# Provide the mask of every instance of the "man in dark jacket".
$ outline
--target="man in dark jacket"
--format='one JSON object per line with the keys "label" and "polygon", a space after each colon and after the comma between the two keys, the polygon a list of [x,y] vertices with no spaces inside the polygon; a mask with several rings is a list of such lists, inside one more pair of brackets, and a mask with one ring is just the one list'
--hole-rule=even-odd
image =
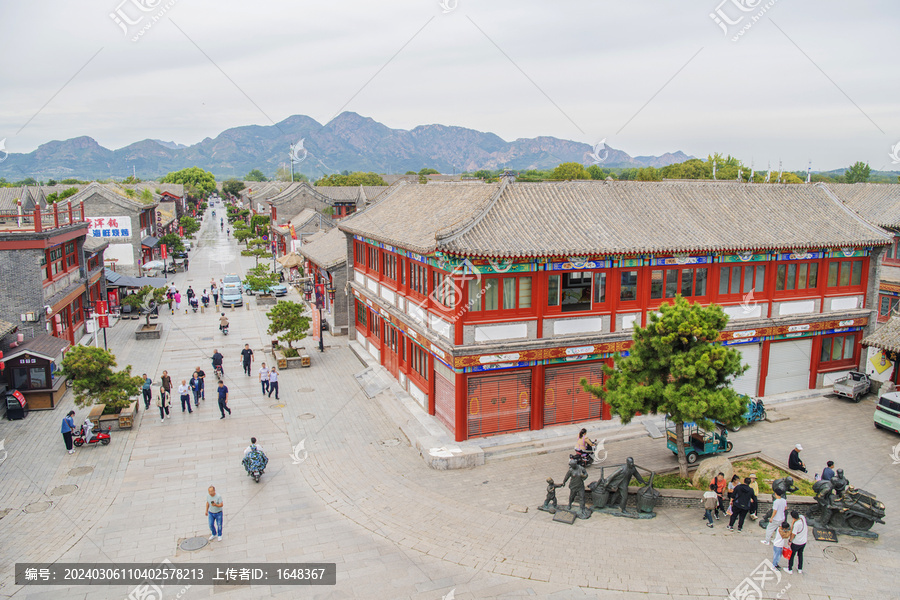
{"label": "man in dark jacket", "polygon": [[738,521],[738,531],[741,531],[746,517],[755,499],[755,493],[749,485],[751,481],[748,476],[742,483],[733,488],[732,514],[727,529],[732,530],[736,519]]}
{"label": "man in dark jacket", "polygon": [[804,463],[799,457],[799,452],[802,451],[802,446],[798,443],[791,452],[789,456],[789,460],[788,465],[791,470],[795,470],[800,471],[806,473],[807,469]]}

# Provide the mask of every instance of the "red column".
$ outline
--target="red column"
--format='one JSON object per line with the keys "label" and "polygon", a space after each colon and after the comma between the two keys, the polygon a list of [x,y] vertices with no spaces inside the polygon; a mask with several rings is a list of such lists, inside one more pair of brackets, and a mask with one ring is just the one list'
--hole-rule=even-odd
{"label": "red column", "polygon": [[541,363],[532,368],[532,384],[531,423],[531,430],[538,430],[543,428],[545,384],[544,375],[545,366]]}
{"label": "red column", "polygon": [[68,213],[69,223],[70,225],[74,223],[73,208],[72,202],[68,202]]}
{"label": "red column", "polygon": [[769,361],[770,341],[764,341],[762,345],[761,360],[760,371],[759,396],[765,396],[765,386],[767,375]]}
{"label": "red column", "polygon": [[58,203],[54,203],[53,205],[54,223],[54,227],[57,228],[59,227],[59,216]]}
{"label": "red column", "polygon": [[454,432],[456,441],[460,442],[468,439],[467,426],[467,416],[468,412],[467,399],[466,375],[462,373],[457,373],[455,377],[455,425]]}
{"label": "red column", "polygon": [[429,355],[429,362],[428,373],[430,373],[428,389],[428,414],[433,416],[435,413],[435,384],[436,374],[434,370],[434,364],[435,360],[433,356]]}
{"label": "red column", "polygon": [[39,205],[36,205],[33,212],[34,228],[34,232],[41,232],[42,230],[41,214]]}

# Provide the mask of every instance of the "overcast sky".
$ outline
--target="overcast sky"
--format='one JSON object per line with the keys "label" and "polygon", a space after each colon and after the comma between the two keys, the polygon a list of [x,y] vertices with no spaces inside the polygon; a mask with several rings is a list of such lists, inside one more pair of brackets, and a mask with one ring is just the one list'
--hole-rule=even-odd
{"label": "overcast sky", "polygon": [[[89,135],[111,150],[148,137],[191,144],[235,126],[277,122],[293,114],[305,114],[324,124],[343,110],[353,111],[397,129],[435,122],[493,132],[507,140],[546,135],[594,144],[601,140],[634,156],[681,150],[702,158],[714,151],[732,154],[759,169],[782,160],[786,169],[830,170],[861,160],[880,170],[900,169],[888,155],[900,139],[900,66],[897,35],[900,30],[900,4],[897,0],[842,2],[830,0],[578,0],[528,1],[417,0],[314,2],[303,0],[43,0],[39,2],[0,0],[0,136],[9,152],[29,152],[47,141]],[[115,18],[140,22],[119,27]]]}

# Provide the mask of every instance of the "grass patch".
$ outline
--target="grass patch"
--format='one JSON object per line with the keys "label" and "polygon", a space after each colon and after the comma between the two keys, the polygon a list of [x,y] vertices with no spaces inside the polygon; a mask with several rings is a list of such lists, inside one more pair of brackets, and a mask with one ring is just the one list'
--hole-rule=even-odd
{"label": "grass patch", "polygon": [[663,475],[655,475],[653,482],[654,488],[665,489],[675,489],[690,490],[695,489],[692,484],[690,478],[685,479],[676,474],[667,474]]}
{"label": "grass patch", "polygon": [[[742,480],[751,473],[756,474],[760,493],[772,493],[771,484],[775,479],[790,476],[790,473],[768,464],[758,459],[751,459],[732,463],[735,473]],[[691,479],[682,478],[676,473],[656,475],[654,479],[654,487],[660,489],[674,489],[706,491],[709,487],[710,480],[701,477],[698,487],[693,486]],[[815,496],[812,487],[812,483],[808,481],[795,479],[794,484],[798,489],[793,495],[810,497]]]}

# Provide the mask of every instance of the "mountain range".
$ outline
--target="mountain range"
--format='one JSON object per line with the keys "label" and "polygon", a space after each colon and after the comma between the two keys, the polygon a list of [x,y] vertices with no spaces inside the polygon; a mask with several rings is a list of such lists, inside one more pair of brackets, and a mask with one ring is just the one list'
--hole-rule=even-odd
{"label": "mountain range", "polygon": [[552,168],[563,162],[599,163],[601,167],[660,167],[692,158],[680,151],[659,156],[630,156],[626,152],[601,145],[596,149],[585,143],[551,137],[521,138],[509,143],[495,134],[461,127],[434,124],[418,126],[411,130],[393,129],[370,118],[345,111],[324,125],[307,116],[294,115],[272,126],[249,125],[227,129],[217,136],[189,146],[160,140],[145,139],[116,150],[105,149],[93,138],[86,136],[44,143],[31,153],[11,153],[0,164],[0,177],[12,181],[30,177],[41,180],[70,178],[97,179],[125,177],[134,173],[141,179],[155,179],[169,172],[196,165],[211,172],[219,179],[240,178],[256,167],[268,175],[288,164],[291,146],[295,157],[294,170],[313,179],[345,170],[398,173],[430,167],[444,173],[506,168],[517,170]]}

